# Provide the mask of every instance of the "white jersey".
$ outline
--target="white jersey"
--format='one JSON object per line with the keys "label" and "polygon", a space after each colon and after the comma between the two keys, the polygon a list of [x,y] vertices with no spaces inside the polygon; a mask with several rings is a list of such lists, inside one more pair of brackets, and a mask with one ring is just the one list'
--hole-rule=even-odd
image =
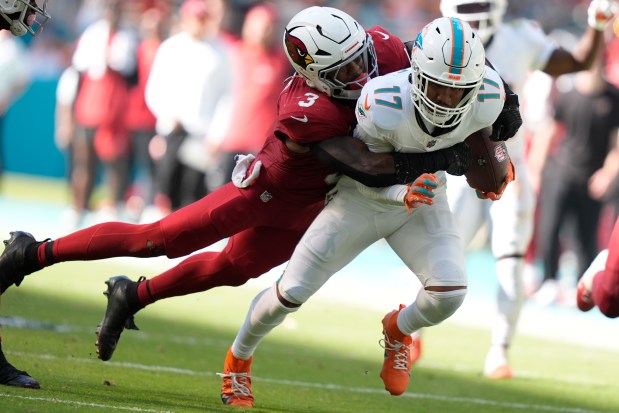
{"label": "white jersey", "polygon": [[[486,57],[513,91],[522,97],[525,83],[530,72],[544,69],[550,57],[557,46],[543,31],[539,25],[533,21],[525,19],[517,19],[510,22],[502,24],[494,35],[491,41],[486,47]],[[524,154],[524,128],[521,128],[516,136],[506,142],[512,161],[519,164]]]}
{"label": "white jersey", "polygon": [[[498,74],[487,66],[483,82],[477,97],[459,124],[453,129],[439,135],[430,134],[422,124],[422,118],[418,115],[411,99],[411,84],[409,80],[410,69],[404,70],[373,79],[364,86],[357,104],[356,113],[358,124],[354,135],[363,141],[374,152],[402,152],[415,153],[430,152],[450,147],[465,140],[472,133],[492,125],[502,110],[505,97],[503,84]],[[384,202],[401,204],[406,187],[402,185],[381,189],[366,187],[347,177],[342,177],[339,184],[341,188],[354,186],[365,195]],[[441,171],[437,175],[440,184],[445,182],[445,173]]]}
{"label": "white jersey", "polygon": [[503,78],[518,95],[522,93],[527,76],[531,71],[544,69],[551,55],[557,46],[552,40],[548,38],[539,25],[532,21],[524,19],[519,19],[503,24],[499,27],[492,40],[486,47],[486,57]]}

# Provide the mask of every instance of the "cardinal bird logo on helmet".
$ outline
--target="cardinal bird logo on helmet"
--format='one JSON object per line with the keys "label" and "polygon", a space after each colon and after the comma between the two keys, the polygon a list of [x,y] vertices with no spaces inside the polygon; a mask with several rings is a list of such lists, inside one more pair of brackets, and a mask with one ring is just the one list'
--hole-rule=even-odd
{"label": "cardinal bird logo on helmet", "polygon": [[309,64],[314,63],[314,59],[310,56],[305,45],[301,40],[293,36],[288,30],[285,35],[285,43],[288,55],[289,55],[293,62],[300,66],[301,68],[306,69]]}

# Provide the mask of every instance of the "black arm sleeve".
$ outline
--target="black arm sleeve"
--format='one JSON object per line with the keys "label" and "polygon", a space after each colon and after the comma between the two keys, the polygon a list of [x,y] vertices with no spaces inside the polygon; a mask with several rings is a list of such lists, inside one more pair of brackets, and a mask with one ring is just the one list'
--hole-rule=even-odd
{"label": "black arm sleeve", "polygon": [[427,153],[403,153],[399,152],[387,153],[374,153],[360,140],[350,136],[343,136],[322,141],[311,145],[311,150],[317,158],[339,172],[348,176],[365,185],[372,187],[383,187],[398,184],[409,184],[423,173],[433,173],[439,170],[447,170],[460,160],[462,149],[464,144],[441,150]]}

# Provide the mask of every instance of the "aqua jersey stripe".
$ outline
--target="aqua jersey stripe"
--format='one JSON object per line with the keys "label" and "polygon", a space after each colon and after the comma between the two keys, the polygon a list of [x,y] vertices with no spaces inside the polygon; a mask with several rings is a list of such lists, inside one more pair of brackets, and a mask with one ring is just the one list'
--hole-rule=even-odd
{"label": "aqua jersey stripe", "polygon": [[452,42],[452,53],[450,67],[450,73],[455,74],[462,74],[462,69],[464,57],[464,35],[462,23],[460,19],[451,18],[453,44]]}

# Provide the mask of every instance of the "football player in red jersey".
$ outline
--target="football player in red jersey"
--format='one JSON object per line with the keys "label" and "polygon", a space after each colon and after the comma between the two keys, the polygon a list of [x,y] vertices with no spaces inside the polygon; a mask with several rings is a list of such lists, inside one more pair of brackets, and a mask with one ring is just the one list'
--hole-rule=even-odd
{"label": "football player in red jersey", "polygon": [[577,295],[577,305],[580,310],[586,312],[597,306],[602,313],[609,318],[615,318],[619,317],[619,218],[615,223],[607,249],[601,251],[588,268],[578,282]]}
{"label": "football player in red jersey", "polygon": [[[45,7],[47,0],[44,0],[42,7],[39,7],[34,0],[11,0],[0,2],[0,30],[8,30],[15,36],[22,36],[29,32],[33,35],[38,34],[49,17],[45,11]],[[39,389],[40,385],[35,379],[31,377],[24,371],[19,370],[9,363],[4,354],[0,337],[0,384],[19,387]]]}
{"label": "football player in red jersey", "polygon": [[102,361],[110,359],[124,327],[135,328],[132,315],[140,309],[160,299],[203,291],[219,286],[237,286],[287,261],[301,236],[325,203],[325,195],[334,187],[338,173],[344,173],[369,186],[386,186],[397,183],[409,184],[422,173],[445,170],[462,175],[470,165],[470,151],[464,145],[426,154],[374,154],[360,141],[349,136],[356,123],[354,105],[364,83],[371,77],[407,68],[410,63],[402,41],[380,26],[366,31],[351,17],[339,10],[325,7],[311,7],[298,15],[287,27],[284,38],[286,52],[297,73],[288,82],[281,94],[278,106],[278,121],[257,157],[241,157],[230,182],[198,201],[154,223],[139,225],[117,222],[108,222],[80,230],[58,239],[38,242],[27,232],[13,232],[0,259],[0,294],[13,284],[19,285],[25,276],[57,262],[100,259],[119,256],[150,257],[165,255],[170,258],[182,257],[225,238],[230,238],[222,252],[202,252],[189,257],[176,266],[149,280],[134,282],[123,276],[112,277],[107,282],[108,308],[98,331],[97,350]]}

